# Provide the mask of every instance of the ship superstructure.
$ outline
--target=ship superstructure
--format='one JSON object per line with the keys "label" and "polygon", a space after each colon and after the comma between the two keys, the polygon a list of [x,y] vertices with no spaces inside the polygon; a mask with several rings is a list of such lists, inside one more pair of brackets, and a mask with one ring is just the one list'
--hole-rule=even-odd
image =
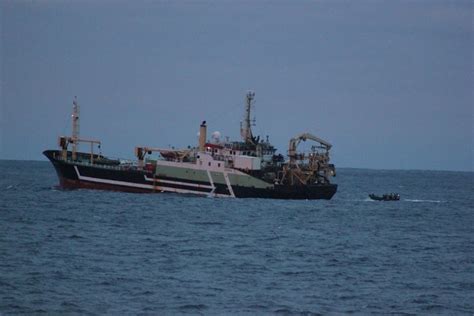
{"label": "ship superstructure", "polygon": [[[299,134],[290,140],[287,157],[277,153],[276,149],[269,141],[268,136],[264,141],[258,136],[254,136],[252,130],[251,109],[255,96],[255,92],[247,92],[245,100],[245,115],[240,127],[241,141],[223,140],[218,132],[214,132],[209,141],[207,135],[207,122],[203,121],[199,128],[199,141],[197,146],[184,149],[175,149],[140,146],[135,147],[136,162],[106,158],[100,152],[101,141],[79,138],[79,106],[76,98],[73,103],[72,126],[73,133],[71,137],[59,136],[59,150],[48,150],[44,152],[53,164],[57,172],[62,188],[83,188],[116,190],[132,192],[170,192],[221,197],[247,197],[289,199],[329,199],[336,193],[337,185],[331,184],[329,179],[335,175],[335,167],[330,162],[329,152],[332,145],[320,138],[308,133]],[[316,142],[309,152],[298,152],[299,142],[309,140]],[[91,147],[88,153],[78,151],[78,143],[86,143]]]}

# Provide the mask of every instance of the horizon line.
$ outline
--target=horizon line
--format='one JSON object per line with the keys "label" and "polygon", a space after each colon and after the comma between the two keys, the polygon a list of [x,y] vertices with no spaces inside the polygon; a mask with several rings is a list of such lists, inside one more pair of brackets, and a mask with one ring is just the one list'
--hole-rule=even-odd
{"label": "horizon line", "polygon": [[[353,167],[344,166],[340,167],[337,167],[337,169],[357,169],[364,170],[385,171],[426,171],[447,172],[465,172],[474,173],[474,170],[457,170],[435,169],[401,169],[391,168],[393,169],[387,168],[377,168],[357,167]],[[45,159],[40,160],[28,159],[10,159],[0,158],[0,162],[5,161],[31,162],[49,162],[49,160]]]}

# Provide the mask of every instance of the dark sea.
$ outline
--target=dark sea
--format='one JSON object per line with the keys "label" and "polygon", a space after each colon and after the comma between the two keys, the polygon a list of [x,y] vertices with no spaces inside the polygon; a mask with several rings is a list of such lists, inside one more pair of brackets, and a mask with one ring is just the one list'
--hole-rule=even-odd
{"label": "dark sea", "polygon": [[[0,314],[170,315],[179,314],[230,315],[265,315],[270,314],[295,315],[385,314],[408,315],[474,315],[474,172],[395,171],[340,169],[334,181],[340,186],[333,200],[289,201],[254,199],[226,199],[183,196],[172,194],[134,194],[86,190],[63,191],[57,188],[58,180],[55,172],[48,162],[0,161]],[[377,202],[368,200],[368,193],[398,192],[402,197],[400,202]]]}

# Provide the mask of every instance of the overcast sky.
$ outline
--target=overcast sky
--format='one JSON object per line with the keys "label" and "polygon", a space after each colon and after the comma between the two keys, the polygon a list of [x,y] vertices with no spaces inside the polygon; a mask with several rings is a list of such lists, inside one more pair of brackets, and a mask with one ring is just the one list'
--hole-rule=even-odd
{"label": "overcast sky", "polygon": [[81,136],[102,139],[103,153],[112,157],[132,158],[135,145],[182,147],[197,144],[196,134],[203,119],[208,121],[209,133],[216,130],[235,139],[239,138],[239,123],[242,119],[245,94],[248,89],[256,91],[256,134],[267,135],[282,153],[286,153],[289,138],[306,130],[333,143],[333,161],[337,167],[407,169],[473,170],[473,1],[125,1],[0,1],[1,40],[0,45],[1,73],[0,159],[19,159],[42,160],[42,150],[56,148],[57,136],[70,133],[70,115],[73,97],[77,95],[81,108]]}

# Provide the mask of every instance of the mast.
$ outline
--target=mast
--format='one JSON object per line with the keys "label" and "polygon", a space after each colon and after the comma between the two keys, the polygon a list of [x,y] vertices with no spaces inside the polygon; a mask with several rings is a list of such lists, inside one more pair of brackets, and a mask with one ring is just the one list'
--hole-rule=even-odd
{"label": "mast", "polygon": [[73,102],[73,111],[71,116],[72,120],[72,135],[71,139],[72,143],[72,159],[76,161],[77,155],[78,144],[79,134],[79,111],[80,111],[76,96],[75,95]]}
{"label": "mast", "polygon": [[241,135],[244,142],[249,143],[253,143],[253,137],[251,129],[251,122],[250,115],[252,103],[255,97],[255,92],[249,90],[246,96],[245,113],[244,120],[241,124]]}
{"label": "mast", "polygon": [[204,152],[205,150],[205,146],[207,135],[207,130],[206,121],[203,121],[201,125],[200,124],[199,141],[199,150],[200,152]]}

